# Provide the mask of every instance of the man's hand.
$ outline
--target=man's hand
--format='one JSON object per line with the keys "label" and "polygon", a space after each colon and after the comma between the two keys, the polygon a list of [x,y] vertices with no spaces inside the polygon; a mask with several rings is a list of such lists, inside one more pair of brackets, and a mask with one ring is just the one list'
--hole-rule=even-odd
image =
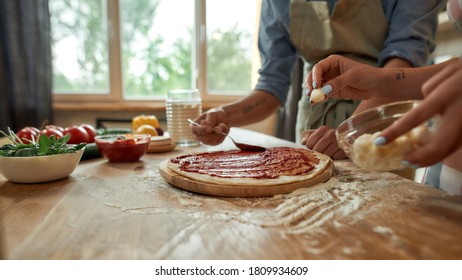
{"label": "man's hand", "polygon": [[229,125],[228,127],[226,112],[221,108],[214,108],[204,113],[194,120],[197,123],[201,125],[198,126],[191,125],[191,128],[197,139],[201,142],[208,145],[217,145],[223,142],[224,138],[223,134],[215,133],[215,131],[219,131],[227,134],[229,131]]}
{"label": "man's hand", "polygon": [[302,144],[308,148],[315,151],[322,153],[330,157],[335,160],[338,160],[348,158],[344,152],[338,145],[335,134],[335,130],[330,128],[326,126],[322,126],[315,130],[306,130],[302,132]]}

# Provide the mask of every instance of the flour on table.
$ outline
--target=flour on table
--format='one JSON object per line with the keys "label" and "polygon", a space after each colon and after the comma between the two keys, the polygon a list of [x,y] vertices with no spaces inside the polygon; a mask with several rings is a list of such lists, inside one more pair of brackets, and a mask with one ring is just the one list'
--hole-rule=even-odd
{"label": "flour on table", "polygon": [[271,199],[283,201],[274,210],[274,214],[271,220],[252,221],[264,227],[278,227],[283,228],[288,234],[302,234],[313,233],[322,230],[322,226],[328,221],[332,222],[335,227],[340,227],[343,225],[338,221],[345,217],[354,217],[354,215],[359,215],[358,211],[362,206],[367,198],[363,184],[355,181],[351,182],[341,182],[335,178],[331,178],[328,182],[322,183],[310,188],[301,188],[289,194],[276,196]]}
{"label": "flour on table", "polygon": [[[202,195],[179,189],[170,185],[156,173],[141,177],[135,174],[126,183],[107,192],[105,205],[126,212],[151,215],[180,213],[198,219],[203,218],[220,221],[235,221],[258,227],[270,227],[280,229],[281,236],[288,234],[309,234],[321,231],[326,223],[337,228],[342,227],[344,222],[343,218],[348,217],[348,222],[352,222],[356,219],[360,219],[364,212],[363,205],[371,197],[363,182],[370,179],[366,173],[360,178],[344,173],[327,181],[308,188],[301,188],[294,191],[292,193],[260,198],[227,198]],[[126,195],[137,196],[137,199],[126,200]],[[129,184],[133,179],[137,184]]]}
{"label": "flour on table", "polygon": [[373,229],[374,232],[387,237],[391,239],[392,240],[397,240],[398,238],[393,231],[393,230],[387,227],[379,226],[375,226]]}

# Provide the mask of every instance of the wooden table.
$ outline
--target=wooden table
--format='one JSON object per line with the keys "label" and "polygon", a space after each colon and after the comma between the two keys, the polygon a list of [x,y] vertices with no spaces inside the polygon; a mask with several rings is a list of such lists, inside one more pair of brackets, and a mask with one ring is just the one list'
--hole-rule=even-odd
{"label": "wooden table", "polygon": [[[200,146],[193,148],[177,148],[171,152],[145,155],[140,162],[115,164],[102,159],[82,161],[70,177],[50,183],[25,185],[8,182],[0,174],[0,211],[2,228],[1,239],[2,257],[8,259],[462,259],[462,198],[433,189],[391,173],[364,172],[347,161],[336,161],[336,174],[329,182],[310,188],[300,189],[286,195],[253,199],[212,197],[183,191],[170,185],[159,175],[158,164],[163,160],[183,153],[226,148]],[[273,146],[297,146],[293,143],[243,129],[233,129],[231,135],[238,139],[251,139],[254,144]]]}

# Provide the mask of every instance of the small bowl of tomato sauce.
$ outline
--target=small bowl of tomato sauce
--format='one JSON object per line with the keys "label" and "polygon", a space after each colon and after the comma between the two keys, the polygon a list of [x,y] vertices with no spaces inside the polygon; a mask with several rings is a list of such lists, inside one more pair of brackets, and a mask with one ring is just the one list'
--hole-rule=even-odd
{"label": "small bowl of tomato sauce", "polygon": [[108,161],[113,162],[130,162],[137,161],[147,152],[151,137],[151,135],[147,134],[118,134],[116,135],[101,135],[95,137],[95,142],[100,152]]}

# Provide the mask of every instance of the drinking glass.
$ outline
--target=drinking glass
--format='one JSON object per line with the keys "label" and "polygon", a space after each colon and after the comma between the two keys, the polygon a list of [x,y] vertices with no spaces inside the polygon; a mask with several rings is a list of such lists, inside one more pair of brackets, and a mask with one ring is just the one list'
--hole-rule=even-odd
{"label": "drinking glass", "polygon": [[195,89],[175,89],[167,92],[166,108],[167,128],[170,136],[177,145],[182,147],[195,146],[199,145],[199,143],[192,131],[188,119],[196,119],[202,112],[202,105],[199,90]]}

